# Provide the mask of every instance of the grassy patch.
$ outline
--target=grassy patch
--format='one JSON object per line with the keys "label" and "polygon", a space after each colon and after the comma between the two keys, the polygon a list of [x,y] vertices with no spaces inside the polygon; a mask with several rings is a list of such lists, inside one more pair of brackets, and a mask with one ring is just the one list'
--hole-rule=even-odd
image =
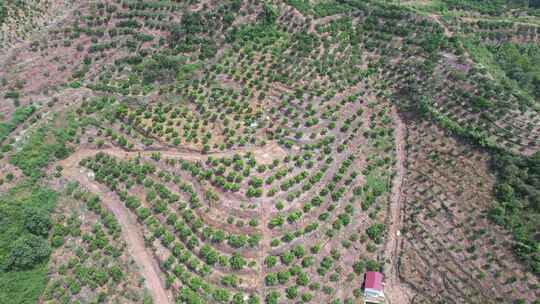
{"label": "grassy patch", "polygon": [[307,15],[311,13],[312,11],[311,4],[310,6],[309,0],[288,0],[285,2],[295,8],[301,13],[304,15]]}
{"label": "grassy patch", "polygon": [[74,141],[79,125],[79,123],[73,114],[67,114],[60,119],[55,119],[54,123],[42,126],[31,133],[29,137],[24,143],[20,150],[11,157],[11,162],[22,170],[25,175],[30,176],[37,177],[42,174],[41,169],[48,165],[50,161],[56,158],[61,159],[66,157],[70,153],[71,149],[67,143]]}
{"label": "grassy patch", "polygon": [[20,271],[0,272],[0,303],[7,304],[26,304],[35,303],[43,291],[47,282],[47,265],[44,263],[32,270]]}
{"label": "grassy patch", "polygon": [[34,106],[31,105],[29,106],[17,108],[9,122],[4,122],[0,123],[0,142],[3,142],[8,135],[21,123],[25,121],[28,117],[32,115],[36,110]]}

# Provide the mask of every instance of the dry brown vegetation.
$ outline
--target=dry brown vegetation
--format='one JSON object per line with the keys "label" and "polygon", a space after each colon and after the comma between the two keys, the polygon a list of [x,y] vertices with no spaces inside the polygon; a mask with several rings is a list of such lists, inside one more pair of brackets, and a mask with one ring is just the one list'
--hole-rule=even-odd
{"label": "dry brown vegetation", "polygon": [[400,272],[403,279],[419,289],[419,302],[432,303],[444,299],[453,303],[497,303],[510,296],[533,301],[536,297],[535,290],[530,288],[538,285],[537,277],[527,273],[511,254],[512,237],[495,225],[486,217],[494,199],[492,192],[494,177],[489,171],[489,157],[484,151],[473,148],[468,145],[447,137],[440,128],[417,122],[410,122],[408,130],[407,169],[408,174],[404,185],[406,200],[403,253],[400,259]]}

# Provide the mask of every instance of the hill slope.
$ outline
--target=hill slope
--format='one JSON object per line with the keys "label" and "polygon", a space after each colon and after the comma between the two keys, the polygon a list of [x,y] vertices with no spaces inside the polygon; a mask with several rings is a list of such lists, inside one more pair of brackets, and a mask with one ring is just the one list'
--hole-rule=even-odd
{"label": "hill slope", "polygon": [[0,303],[360,303],[364,298],[362,286],[366,270],[384,273],[386,303],[537,303],[540,299],[540,231],[540,16],[536,1],[455,1],[297,0],[275,1],[156,1],[21,1],[0,4],[0,100],[0,149],[0,223],[7,228],[0,235]]}

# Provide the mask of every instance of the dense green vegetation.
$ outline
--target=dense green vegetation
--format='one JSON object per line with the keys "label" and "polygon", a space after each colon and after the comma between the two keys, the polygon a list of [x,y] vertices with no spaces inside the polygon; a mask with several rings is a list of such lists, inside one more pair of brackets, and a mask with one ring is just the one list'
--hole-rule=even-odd
{"label": "dense green vegetation", "polygon": [[[73,116],[68,114],[65,120],[59,120],[41,125],[23,140],[22,146],[10,157],[11,162],[22,170],[24,174],[32,178],[21,181],[0,198],[0,266],[0,303],[35,303],[47,284],[47,262],[52,251],[49,239],[49,232],[53,224],[50,215],[56,204],[57,194],[41,185],[42,169],[53,160],[66,157],[70,151],[68,143],[75,140],[79,123]],[[13,129],[36,110],[33,106],[18,108],[9,124],[5,124],[7,128]]]}
{"label": "dense green vegetation", "polygon": [[448,9],[454,10],[477,11],[483,14],[494,15],[499,15],[505,12],[508,8],[513,7],[526,7],[528,0],[522,1],[524,0],[444,0],[442,1]]}
{"label": "dense green vegetation", "polygon": [[57,197],[56,193],[48,189],[30,182],[22,182],[0,197],[0,249],[0,303],[35,303],[45,287],[47,275],[47,263],[51,250],[48,239],[48,232],[51,225],[49,215],[55,206]]}
{"label": "dense green vegetation", "polygon": [[[417,2],[426,6],[426,8],[444,13],[450,10],[455,10],[471,12],[477,12],[483,14],[494,16],[499,16],[505,13],[510,9],[519,8],[519,9],[532,8],[538,8],[540,5],[538,0],[440,0],[436,1],[426,1],[426,4],[421,1]],[[399,5],[409,1],[395,0],[372,0],[368,1],[352,0],[331,0],[319,1],[297,0],[286,0],[288,4],[294,7],[303,14],[311,14],[317,17],[323,17],[331,15],[346,13],[351,11],[351,9],[365,7],[370,4],[392,4]]]}
{"label": "dense green vegetation", "polygon": [[5,19],[7,16],[7,9],[4,2],[1,2],[0,5],[0,25],[4,23]]}
{"label": "dense green vegetation", "polygon": [[506,227],[514,236],[516,240],[513,246],[514,250],[519,257],[523,259],[536,274],[540,276],[540,243],[538,239],[538,223],[540,223],[540,152],[530,157],[523,157],[506,154],[499,154],[494,157],[493,162],[493,166],[497,173],[498,179],[498,183],[495,190],[498,200],[498,206],[491,210],[490,217],[496,222]]}
{"label": "dense green vegetation", "polygon": [[[367,7],[366,1],[356,0],[319,1],[315,2],[306,0],[287,0],[286,2],[290,5],[294,7],[299,11],[304,14],[314,15],[316,17],[322,17],[350,12],[351,10],[358,9],[362,9]],[[376,1],[370,1],[373,2],[378,2]]]}
{"label": "dense green vegetation", "polygon": [[505,88],[508,92],[512,92],[519,97],[520,103],[534,105],[540,96],[540,47],[534,43],[524,43],[502,42],[495,43],[483,42],[477,37],[475,38],[468,37],[463,39],[465,47],[474,60],[483,65],[501,86]]}
{"label": "dense green vegetation", "polygon": [[435,11],[441,14],[464,13],[469,13],[480,14],[491,17],[501,17],[513,10],[528,11],[529,14],[533,15],[537,15],[540,4],[538,0],[442,0],[420,1],[414,1],[394,0],[391,2],[398,4],[406,3],[407,5],[411,5],[422,11]]}
{"label": "dense green vegetation", "polygon": [[488,46],[489,51],[493,54],[494,59],[509,78],[517,82],[520,87],[538,99],[540,99],[540,47],[534,43],[522,44],[506,43]]}

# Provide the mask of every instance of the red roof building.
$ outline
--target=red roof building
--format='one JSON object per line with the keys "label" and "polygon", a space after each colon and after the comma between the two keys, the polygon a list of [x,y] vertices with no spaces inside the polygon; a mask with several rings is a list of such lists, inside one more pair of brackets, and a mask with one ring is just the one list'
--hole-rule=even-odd
{"label": "red roof building", "polygon": [[385,299],[383,291],[383,275],[379,272],[370,271],[365,274],[364,289],[364,303],[384,303]]}
{"label": "red roof building", "polygon": [[383,275],[379,272],[370,271],[365,274],[365,289],[373,289],[378,291],[382,291],[383,290],[382,281],[383,279]]}

